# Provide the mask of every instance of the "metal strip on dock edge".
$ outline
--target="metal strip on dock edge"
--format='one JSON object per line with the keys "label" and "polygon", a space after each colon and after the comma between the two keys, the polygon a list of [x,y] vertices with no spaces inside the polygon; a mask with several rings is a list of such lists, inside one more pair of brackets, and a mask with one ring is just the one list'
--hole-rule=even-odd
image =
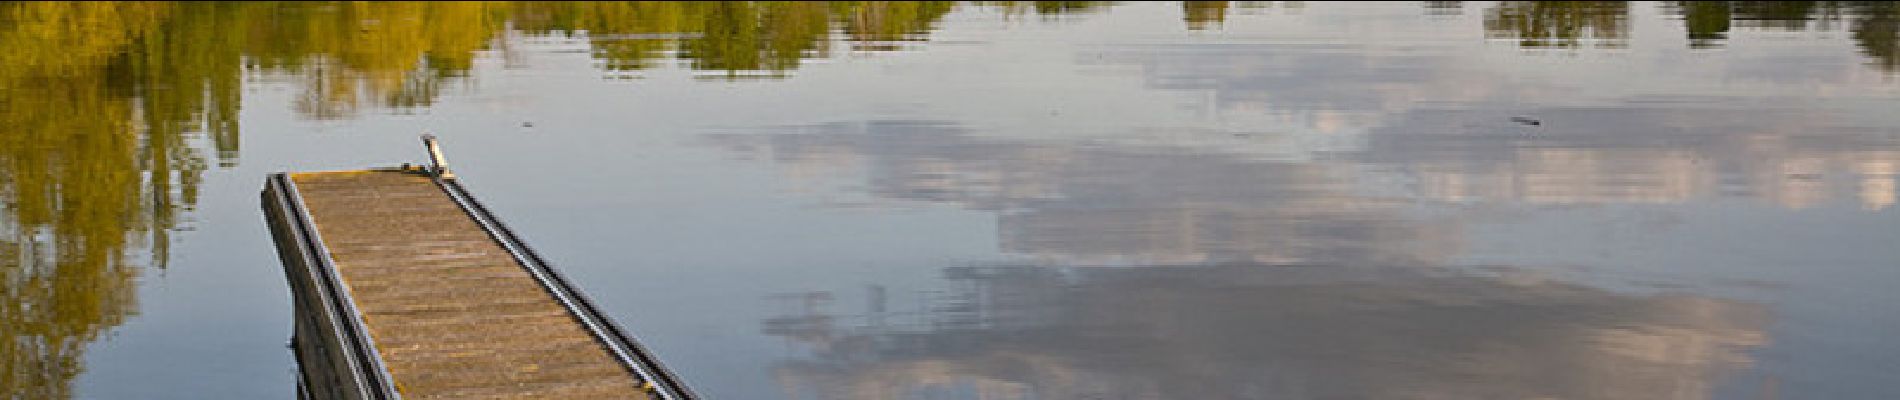
{"label": "metal strip on dock edge", "polygon": [[346,360],[356,371],[352,378],[358,386],[358,391],[373,399],[401,399],[400,395],[388,373],[388,369],[367,330],[366,325],[348,289],[343,285],[330,255],[294,182],[286,172],[269,176],[270,183],[278,188],[278,206],[284,211],[288,230],[297,244],[299,255],[303,257],[313,284],[327,315],[348,314],[338,325],[344,332],[337,332],[338,342],[348,347],[344,353],[350,359]]}
{"label": "metal strip on dock edge", "polygon": [[591,301],[557,271],[551,268],[483,205],[467,192],[457,178],[446,178],[430,173],[432,180],[446,193],[519,263],[565,308],[631,372],[651,387],[652,393],[665,400],[693,400],[697,397],[652,354],[594,306]]}

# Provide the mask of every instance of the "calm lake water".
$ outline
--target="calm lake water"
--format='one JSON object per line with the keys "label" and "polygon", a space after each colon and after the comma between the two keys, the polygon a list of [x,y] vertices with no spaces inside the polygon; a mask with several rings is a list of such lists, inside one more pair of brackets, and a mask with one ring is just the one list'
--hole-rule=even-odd
{"label": "calm lake water", "polygon": [[1900,245],[1900,7],[1893,3],[1568,2],[806,3],[680,3],[0,4],[0,391],[10,398],[249,399],[293,397],[290,299],[256,197],[267,172],[362,168],[423,160],[417,134],[435,132],[467,184],[703,395],[715,399],[1900,399]]}

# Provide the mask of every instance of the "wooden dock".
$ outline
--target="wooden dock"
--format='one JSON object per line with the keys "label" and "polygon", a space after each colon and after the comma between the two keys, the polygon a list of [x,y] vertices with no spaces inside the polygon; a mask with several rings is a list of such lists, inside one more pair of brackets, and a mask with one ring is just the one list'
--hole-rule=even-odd
{"label": "wooden dock", "polygon": [[413,398],[493,399],[539,398],[584,399],[690,399],[693,395],[652,356],[591,305],[584,296],[515,237],[440,166],[437,152],[437,166],[355,171],[272,174],[264,192],[265,209],[289,278],[297,313],[293,343],[301,371],[299,392],[303,398],[374,399]]}

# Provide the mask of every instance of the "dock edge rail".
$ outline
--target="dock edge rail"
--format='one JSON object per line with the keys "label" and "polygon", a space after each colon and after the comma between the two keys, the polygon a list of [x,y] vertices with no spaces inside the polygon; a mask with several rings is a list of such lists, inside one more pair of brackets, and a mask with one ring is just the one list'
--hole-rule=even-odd
{"label": "dock edge rail", "polygon": [[[401,394],[343,280],[289,172],[270,173],[261,200],[290,286],[296,311],[294,331],[290,346],[299,364],[297,395],[299,399],[401,399]],[[633,389],[662,400],[697,400],[697,396],[675,375],[664,367],[660,360],[602,312],[577,287],[549,265],[483,205],[450,172],[433,135],[422,136],[431,165],[371,169],[378,171],[408,173],[427,177],[521,267],[595,339],[611,356],[639,381]]]}
{"label": "dock edge rail", "polygon": [[[299,364],[298,397],[381,400],[402,398],[353,301],[294,183],[286,172],[268,175],[262,200],[267,216],[267,222],[275,240],[297,310],[291,348]],[[322,363],[316,369],[305,363]],[[325,390],[320,395],[309,390]]]}
{"label": "dock edge rail", "polygon": [[440,162],[440,156],[432,141],[428,139],[436,167],[424,171],[439,187],[522,266],[592,335],[625,367],[640,380],[646,393],[664,400],[696,400],[696,396],[677,376],[664,367],[660,360],[602,312],[574,285],[556,270],[552,268],[469,192]]}

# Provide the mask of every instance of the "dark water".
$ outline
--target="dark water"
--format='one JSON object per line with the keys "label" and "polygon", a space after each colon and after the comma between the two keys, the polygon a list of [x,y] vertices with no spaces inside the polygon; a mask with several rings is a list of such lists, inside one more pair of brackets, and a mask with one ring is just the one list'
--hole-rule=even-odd
{"label": "dark water", "polygon": [[769,3],[639,3],[0,3],[0,391],[13,398],[287,398],[293,394],[289,298],[256,202],[265,172],[353,168],[420,160],[416,134],[436,132],[472,188],[709,399],[1315,399],[1325,398],[1900,399],[1900,311],[1900,206],[1900,5],[1868,2],[1427,2],[1360,4],[1277,2]]}

